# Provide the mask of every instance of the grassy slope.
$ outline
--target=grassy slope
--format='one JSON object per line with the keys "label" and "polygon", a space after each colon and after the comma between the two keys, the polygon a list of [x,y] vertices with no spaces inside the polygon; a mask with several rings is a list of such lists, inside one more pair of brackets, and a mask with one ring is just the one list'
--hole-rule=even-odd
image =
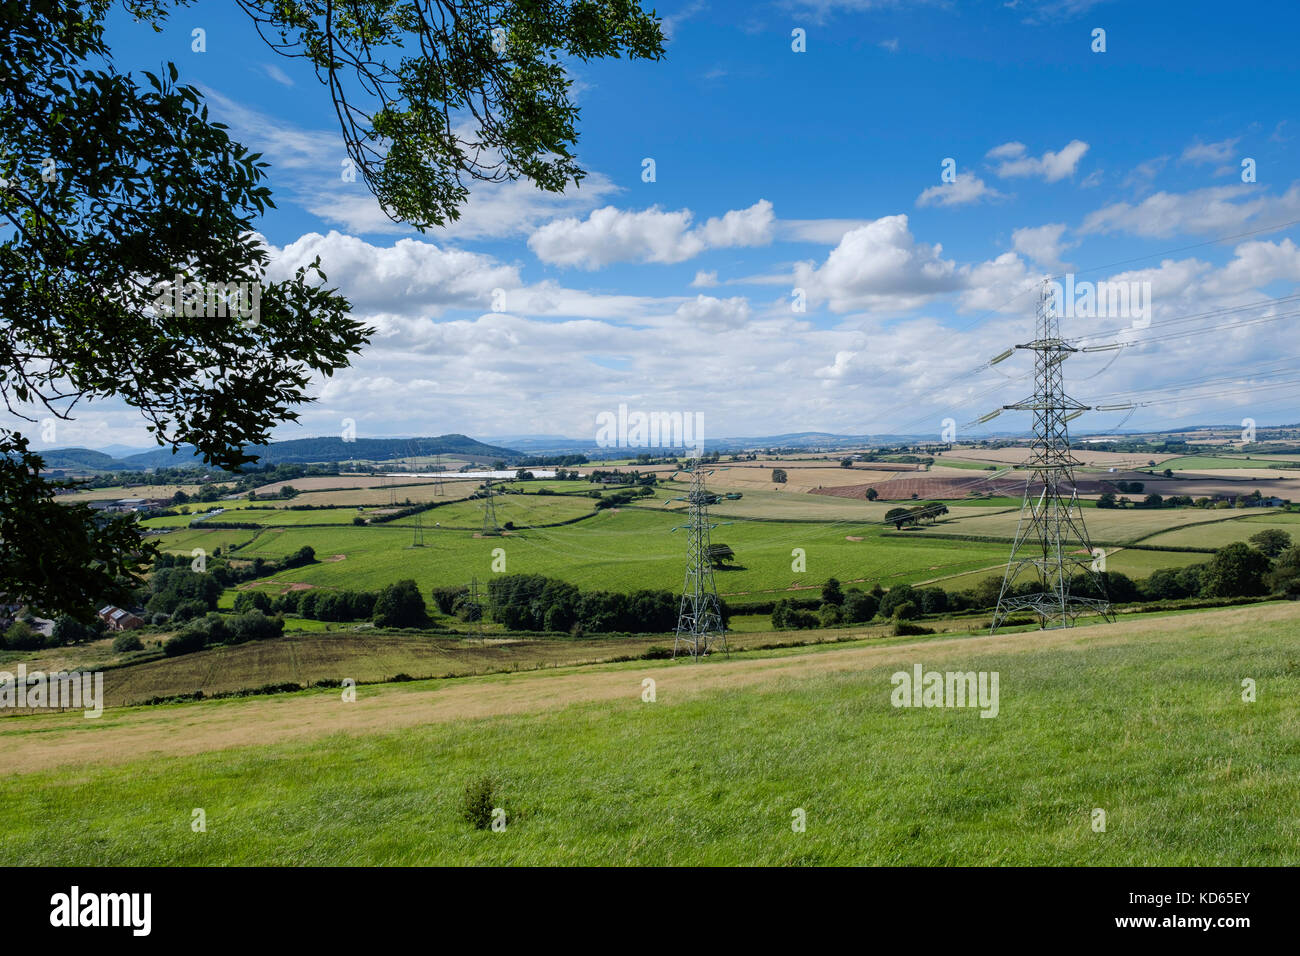
{"label": "grassy slope", "polygon": [[[28,755],[67,754],[68,737],[92,738],[71,767],[7,777],[0,785],[7,822],[0,839],[1,864],[695,863],[1294,864],[1300,861],[1300,663],[1293,643],[1300,605],[1276,605],[1188,614],[1073,631],[795,653],[699,664],[630,664],[563,672],[362,690],[365,700],[348,706],[322,693],[122,712],[92,724],[75,716],[0,721],[0,731]],[[890,673],[916,663],[939,669],[999,671],[1002,715],[989,721],[971,710],[900,710],[889,707]],[[476,832],[458,818],[459,797],[466,782],[486,772],[499,776],[510,823],[506,833]],[[224,746],[274,726],[291,739],[261,746],[111,763],[151,747],[151,724],[159,748],[204,750],[205,720],[228,728]],[[481,696],[506,716],[456,721]],[[641,703],[639,682],[647,675],[660,681],[657,703]],[[1108,811],[1107,832],[1094,834],[1088,822],[1095,806]],[[1258,680],[1259,701],[1242,703],[1240,681]],[[207,810],[208,833],[189,830],[194,807]],[[807,810],[807,833],[791,832],[791,810]],[[352,732],[311,739],[348,719]]]}

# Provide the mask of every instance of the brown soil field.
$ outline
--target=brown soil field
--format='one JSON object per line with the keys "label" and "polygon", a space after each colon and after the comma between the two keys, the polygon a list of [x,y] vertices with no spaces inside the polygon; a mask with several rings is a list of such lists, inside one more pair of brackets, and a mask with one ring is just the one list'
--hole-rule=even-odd
{"label": "brown soil field", "polygon": [[[1072,447],[1074,456],[1086,466],[1130,468],[1145,467],[1151,460],[1159,463],[1179,456],[1145,454],[1119,453],[1091,450],[1086,444]],[[1017,464],[1025,460],[1028,449],[1024,445],[996,449],[959,448],[939,453],[935,463],[940,463],[944,458],[985,463]]]}

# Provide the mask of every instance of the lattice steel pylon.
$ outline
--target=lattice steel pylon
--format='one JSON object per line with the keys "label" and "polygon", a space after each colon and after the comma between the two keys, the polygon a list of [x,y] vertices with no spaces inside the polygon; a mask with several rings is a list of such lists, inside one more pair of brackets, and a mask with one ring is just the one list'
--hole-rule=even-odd
{"label": "lattice steel pylon", "polygon": [[[1003,409],[1033,412],[1034,436],[1028,461],[1018,467],[1028,471],[1022,511],[991,628],[994,633],[1014,613],[1029,610],[1039,618],[1040,629],[1070,627],[1081,614],[1099,614],[1109,621],[1114,621],[1104,582],[1093,565],[1093,548],[1086,529],[1074,479],[1074,467],[1081,464],[1071,453],[1067,423],[1090,408],[1064,394],[1062,363],[1077,350],[1060,338],[1057,310],[1048,280],[1044,280],[1037,305],[1036,340],[1015,348],[1035,352],[1035,394],[1030,398]],[[1074,575],[1083,573],[1101,598],[1088,597],[1070,593]],[[1026,580],[1037,580],[1037,590],[1017,594],[1017,584]]]}
{"label": "lattice steel pylon", "polygon": [[500,528],[497,521],[491,479],[487,479],[484,486],[483,509],[483,535],[496,535],[500,533]]}
{"label": "lattice steel pylon", "polygon": [[673,651],[674,660],[680,650],[686,649],[694,660],[706,655],[720,642],[723,650],[729,655],[710,553],[710,533],[713,527],[707,514],[710,498],[705,481],[707,472],[698,458],[687,465],[691,478],[690,491],[684,500],[688,503],[688,523],[680,527],[688,533],[688,558]]}

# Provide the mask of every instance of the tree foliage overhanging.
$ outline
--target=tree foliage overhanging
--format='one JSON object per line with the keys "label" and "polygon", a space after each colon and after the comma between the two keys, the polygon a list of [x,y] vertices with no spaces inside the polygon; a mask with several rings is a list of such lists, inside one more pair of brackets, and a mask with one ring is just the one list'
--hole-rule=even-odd
{"label": "tree foliage overhanging", "polygon": [[[117,71],[103,31],[110,0],[71,5],[48,0],[4,1],[0,11],[0,289],[0,396],[10,413],[30,422],[71,418],[77,404],[114,398],[140,410],[160,446],[194,445],[207,463],[233,470],[253,460],[245,448],[265,443],[275,425],[296,419],[311,380],[345,367],[374,331],[350,316],[349,302],[328,286],[319,261],[279,275],[254,224],[273,205],[265,164],[210,118],[199,91],[181,83],[175,64],[137,75]],[[578,135],[565,58],[659,58],[663,52],[659,23],[633,0],[483,2],[239,0],[258,33],[279,53],[308,60],[336,106],[346,151],[387,215],[422,229],[456,219],[473,180],[530,179],[543,189],[561,191],[584,176],[571,151]],[[150,553],[126,519],[104,521],[88,509],[58,506],[53,495],[65,485],[42,477],[43,463],[21,431],[0,427],[0,590],[49,612],[89,616],[93,602],[124,599]],[[182,0],[125,0],[136,21],[157,30]]]}

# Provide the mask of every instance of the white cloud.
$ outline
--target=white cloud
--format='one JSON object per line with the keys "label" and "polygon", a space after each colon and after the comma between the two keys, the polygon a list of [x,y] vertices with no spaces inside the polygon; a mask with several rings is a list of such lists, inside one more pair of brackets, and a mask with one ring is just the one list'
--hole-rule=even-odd
{"label": "white cloud", "polygon": [[1049,269],[1058,270],[1062,265],[1062,253],[1073,244],[1063,243],[1063,237],[1066,227],[1064,223],[1055,223],[1037,227],[1016,229],[1012,235],[1014,249],[1034,262]]}
{"label": "white cloud", "polygon": [[1258,186],[1243,184],[1209,187],[1184,193],[1157,192],[1136,205],[1124,202],[1112,204],[1088,214],[1078,232],[1082,234],[1123,232],[1148,238],[1166,238],[1178,235],[1232,234],[1256,226],[1266,226],[1300,218],[1300,181],[1296,181],[1281,197],[1261,193]]}
{"label": "white cloud", "polygon": [[774,227],[772,203],[762,199],[747,209],[729,211],[723,217],[709,219],[701,226],[693,228],[691,210],[664,211],[656,207],[637,212],[627,211],[608,206],[595,210],[584,220],[571,217],[550,222],[538,228],[528,239],[528,246],[540,260],[548,264],[593,269],[621,261],[667,263],[686,261],[709,248],[765,245],[771,241]]}
{"label": "white cloud", "polygon": [[1040,157],[1024,156],[1025,146],[1017,142],[1004,144],[989,151],[988,157],[997,161],[996,174],[1003,178],[1037,177],[1051,183],[1073,176],[1081,160],[1089,149],[1088,143],[1075,139],[1057,152],[1047,151]]}
{"label": "white cloud", "polygon": [[273,63],[263,64],[262,68],[268,77],[280,84],[286,86],[291,87],[295,85],[293,80],[277,65]]}
{"label": "white cloud", "polygon": [[874,220],[866,219],[828,219],[788,220],[779,220],[777,225],[780,236],[783,240],[833,245],[838,243],[846,233],[853,229],[869,224]]}
{"label": "white cloud", "polygon": [[1207,143],[1198,141],[1186,147],[1180,158],[1181,162],[1199,165],[1208,164],[1222,164],[1232,160],[1236,144],[1240,141],[1240,137],[1215,142]]}
{"label": "white cloud", "polygon": [[946,207],[972,204],[983,200],[992,201],[1006,198],[1005,195],[988,186],[979,177],[969,173],[958,173],[953,183],[945,183],[927,188],[918,197],[915,204],[919,207],[936,206]]}
{"label": "white cloud", "polygon": [[676,311],[676,317],[685,321],[690,327],[717,330],[735,329],[745,324],[750,318],[750,308],[747,300],[743,297],[733,297],[724,300],[700,294],[696,299],[682,304]]}
{"label": "white cloud", "polygon": [[963,284],[952,261],[942,259],[942,246],[918,243],[910,233],[907,215],[895,215],[882,218],[846,233],[820,267],[808,262],[796,264],[794,286],[806,289],[810,305],[828,301],[831,310],[839,312],[854,309],[897,311],[917,307],[936,295],[959,288]]}
{"label": "white cloud", "polygon": [[1012,159],[1023,155],[1026,150],[1026,145],[1018,141],[1011,141],[995,147],[991,149],[985,154],[987,159],[1002,160]]}
{"label": "white cloud", "polygon": [[716,270],[709,271],[699,270],[691,283],[691,287],[704,288],[714,287],[718,285],[718,275]]}

